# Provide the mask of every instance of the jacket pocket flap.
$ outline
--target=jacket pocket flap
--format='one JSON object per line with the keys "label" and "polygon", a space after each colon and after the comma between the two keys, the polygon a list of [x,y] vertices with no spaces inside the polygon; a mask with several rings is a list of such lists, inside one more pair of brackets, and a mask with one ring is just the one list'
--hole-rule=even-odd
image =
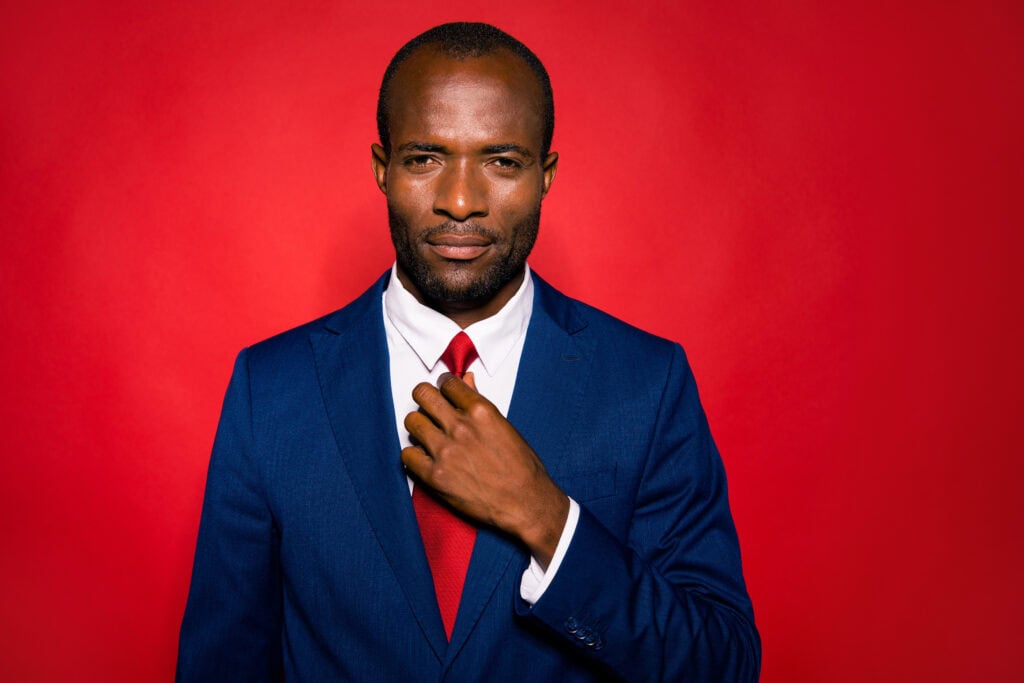
{"label": "jacket pocket flap", "polygon": [[586,471],[572,471],[561,473],[550,473],[551,478],[565,493],[578,502],[589,501],[615,495],[616,491],[616,467],[614,465],[602,469]]}

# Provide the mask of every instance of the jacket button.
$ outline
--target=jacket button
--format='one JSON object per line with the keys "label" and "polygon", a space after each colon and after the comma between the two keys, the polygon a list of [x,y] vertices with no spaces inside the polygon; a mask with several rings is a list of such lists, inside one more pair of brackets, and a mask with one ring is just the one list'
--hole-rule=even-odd
{"label": "jacket button", "polygon": [[574,617],[569,617],[565,623],[565,627],[567,632],[575,634],[578,631],[579,625],[577,621]]}
{"label": "jacket button", "polygon": [[593,648],[595,647],[598,639],[593,633],[588,633],[583,640],[584,644],[588,647]]}

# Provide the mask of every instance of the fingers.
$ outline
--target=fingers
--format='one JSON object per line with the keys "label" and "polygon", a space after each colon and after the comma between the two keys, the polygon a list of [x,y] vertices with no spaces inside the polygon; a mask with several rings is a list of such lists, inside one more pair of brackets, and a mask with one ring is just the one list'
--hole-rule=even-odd
{"label": "fingers", "polygon": [[490,402],[476,391],[475,380],[473,373],[466,373],[466,377],[461,379],[451,373],[443,373],[438,380],[438,390],[426,383],[422,383],[416,386],[413,391],[413,398],[416,403],[439,424],[444,424],[452,417],[451,408],[467,410],[472,406],[480,404],[490,406]]}
{"label": "fingers", "polygon": [[421,448],[417,446],[411,446],[403,449],[400,455],[402,463],[411,474],[421,481],[427,481],[429,479],[433,465],[433,459]]}
{"label": "fingers", "polygon": [[439,386],[441,395],[454,407],[463,410],[467,410],[473,405],[482,403],[490,406],[490,402],[477,392],[475,388],[475,382],[471,373],[467,373],[466,378],[468,382],[453,375],[446,377],[442,376],[443,381]]}
{"label": "fingers", "polygon": [[419,384],[413,389],[412,397],[418,406],[438,424],[443,424],[453,416],[455,409],[437,388],[428,383],[424,382]]}
{"label": "fingers", "polygon": [[422,412],[417,411],[409,413],[405,418],[404,426],[412,437],[423,446],[422,450],[432,453],[444,437],[442,427]]}
{"label": "fingers", "polygon": [[485,424],[490,415],[488,409],[500,417],[492,404],[475,391],[473,376],[467,373],[468,383],[448,372],[440,377],[441,386],[439,390],[427,383],[420,383],[413,389],[412,396],[421,409],[410,413],[404,419],[404,426],[426,456],[431,459],[459,429],[460,425]]}
{"label": "fingers", "polygon": [[[477,390],[475,382],[475,377],[473,372],[466,372],[461,379],[475,391]],[[457,378],[457,376],[450,372],[445,372],[440,375],[437,381],[437,385],[439,388],[445,384],[449,379]]]}

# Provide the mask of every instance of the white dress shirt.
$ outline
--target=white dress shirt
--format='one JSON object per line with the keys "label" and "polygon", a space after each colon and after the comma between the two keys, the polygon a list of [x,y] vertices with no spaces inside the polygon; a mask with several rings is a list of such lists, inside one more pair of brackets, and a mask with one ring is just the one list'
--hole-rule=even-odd
{"label": "white dress shirt", "polygon": [[[411,445],[410,436],[404,426],[405,416],[419,408],[412,398],[412,389],[421,382],[436,383],[441,374],[448,371],[440,357],[458,331],[466,331],[480,356],[466,370],[473,373],[477,390],[507,416],[533,306],[533,286],[531,272],[527,264],[523,283],[506,305],[496,314],[462,329],[448,317],[420,303],[400,282],[393,266],[388,286],[383,295],[384,320],[390,364],[390,376],[398,437],[403,448]],[[522,577],[519,590],[522,598],[531,604],[537,601],[552,581],[573,536],[579,516],[579,505],[570,498],[570,510],[554,555],[545,572],[534,557]],[[414,484],[409,478],[410,494]]]}

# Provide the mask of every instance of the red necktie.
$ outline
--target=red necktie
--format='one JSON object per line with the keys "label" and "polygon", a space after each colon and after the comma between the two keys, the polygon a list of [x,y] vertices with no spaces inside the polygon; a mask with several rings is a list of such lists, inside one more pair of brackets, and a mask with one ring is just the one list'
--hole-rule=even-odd
{"label": "red necktie", "polygon": [[[412,499],[433,579],[437,599],[447,636],[450,640],[469,563],[476,537],[476,528],[426,492],[424,485],[417,484],[414,488]],[[460,331],[452,340],[440,358],[452,373],[461,378],[470,364],[479,356],[468,334]]]}

